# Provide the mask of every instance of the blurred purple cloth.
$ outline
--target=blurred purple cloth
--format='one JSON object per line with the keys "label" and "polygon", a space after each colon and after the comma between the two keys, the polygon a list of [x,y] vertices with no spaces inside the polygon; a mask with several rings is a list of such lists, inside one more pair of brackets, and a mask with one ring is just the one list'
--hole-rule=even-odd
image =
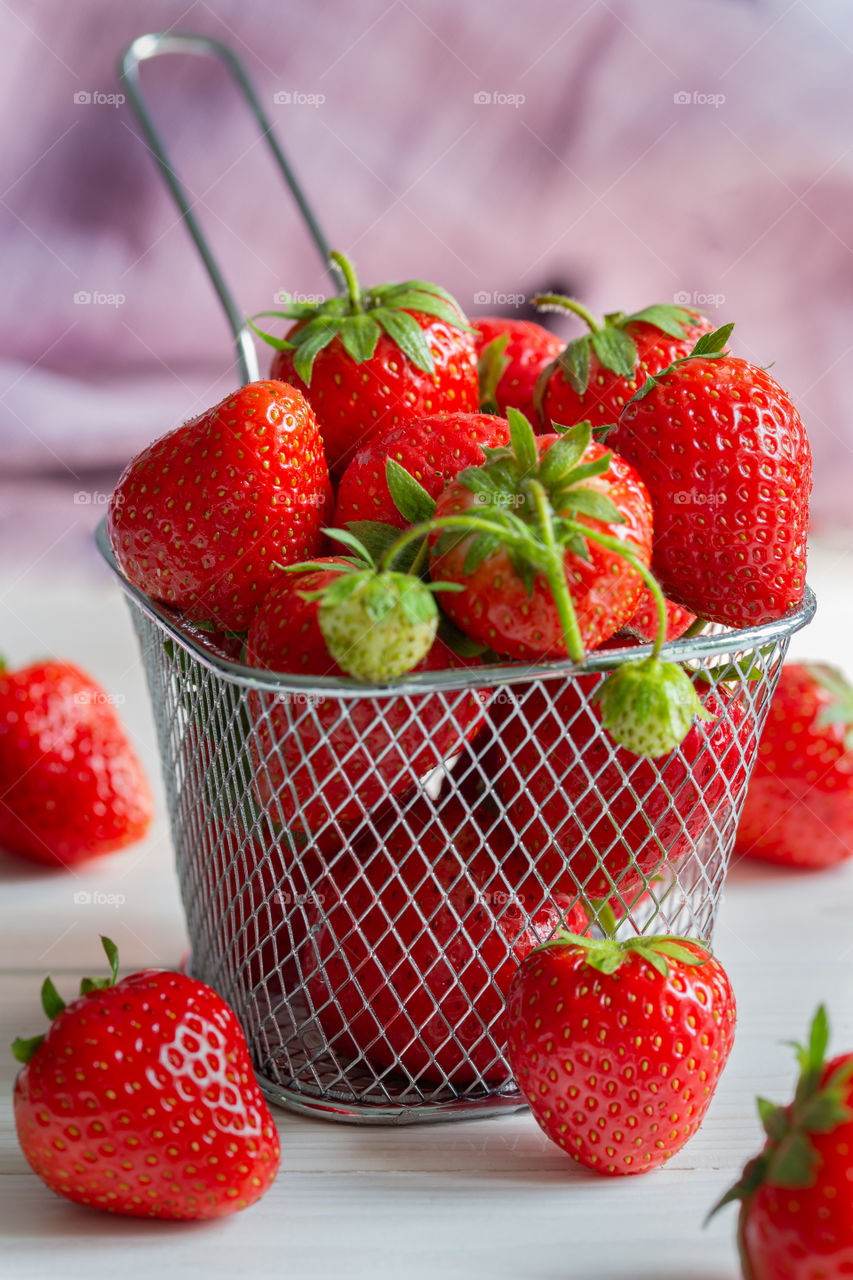
{"label": "blurred purple cloth", "polygon": [[[225,39],[241,53],[334,245],[353,255],[365,282],[414,276],[441,281],[472,311],[501,308],[495,297],[524,293],[562,276],[597,310],[636,308],[652,301],[694,301],[721,322],[737,317],[736,350],[773,369],[801,406],[816,452],[816,523],[850,522],[851,442],[849,412],[853,150],[851,145],[853,9],[836,1],[792,6],[731,0],[633,0],[577,4],[551,0],[461,6],[454,0],[299,3],[294,0],[177,4],[154,0],[44,0],[0,9],[3,51],[3,282],[0,441],[5,468],[82,468],[120,463],[148,441],[226,393],[235,377],[227,329],[198,260],[126,107],[98,99],[117,93],[116,54],[135,34],[172,25]],[[322,266],[244,110],[219,69],[185,57],[146,66],[143,81],[205,225],[245,311],[269,309],[280,288],[312,294],[327,288]]]}

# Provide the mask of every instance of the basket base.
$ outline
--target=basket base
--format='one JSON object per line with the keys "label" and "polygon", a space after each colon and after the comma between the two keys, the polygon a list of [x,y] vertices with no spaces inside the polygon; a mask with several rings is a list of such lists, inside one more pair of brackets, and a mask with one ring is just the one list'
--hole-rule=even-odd
{"label": "basket base", "polygon": [[485,1098],[395,1106],[389,1103],[384,1105],[350,1104],[329,1099],[315,1098],[273,1082],[256,1071],[256,1077],[262,1092],[270,1104],[305,1116],[355,1125],[377,1125],[402,1127],[406,1125],[482,1119],[527,1110],[527,1105],[521,1092],[489,1096]]}

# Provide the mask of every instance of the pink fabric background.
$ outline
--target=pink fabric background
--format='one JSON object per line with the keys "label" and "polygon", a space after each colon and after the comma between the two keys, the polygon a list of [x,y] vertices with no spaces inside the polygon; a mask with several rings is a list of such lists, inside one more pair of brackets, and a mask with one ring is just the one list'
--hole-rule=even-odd
{"label": "pink fabric background", "polygon": [[[816,454],[815,526],[850,523],[853,242],[853,8],[843,0],[610,0],[604,2],[411,0],[301,0],[203,0],[185,5],[164,0],[19,0],[0,9],[3,285],[0,324],[0,442],[4,471],[111,469],[155,436],[224,394],[234,377],[227,332],[205,276],[125,106],[74,103],[75,92],[116,93],[115,55],[134,35],[161,27],[201,31],[231,42],[243,56],[334,245],[352,253],[367,282],[416,275],[445,283],[473,311],[478,292],[526,293],[555,278],[566,281],[596,309],[632,308],[681,296],[712,295],[711,317],[737,320],[736,349],[773,369],[800,402]],[[218,70],[185,58],[146,68],[160,121],[245,310],[270,307],[276,290],[324,291],[324,273],[245,113]],[[273,95],[283,91],[323,96],[321,105],[275,105]],[[78,292],[124,295],[120,305],[74,303]],[[475,102],[477,94],[524,95],[521,105]]]}

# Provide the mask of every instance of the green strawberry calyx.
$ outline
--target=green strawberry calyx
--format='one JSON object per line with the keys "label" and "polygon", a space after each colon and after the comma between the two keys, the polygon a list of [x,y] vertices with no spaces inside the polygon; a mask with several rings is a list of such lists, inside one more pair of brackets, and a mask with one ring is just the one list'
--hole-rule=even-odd
{"label": "green strawberry calyx", "polygon": [[719,359],[729,354],[727,344],[735,325],[731,322],[711,332],[700,335],[690,353],[676,360],[653,375],[649,375],[644,382],[627,403],[625,407],[642,399],[650,393],[660,380],[673,372],[677,367],[695,359]]}
{"label": "green strawberry calyx", "polygon": [[497,336],[482,348],[478,359],[479,405],[481,412],[499,415],[500,411],[497,402],[497,386],[509,366],[510,362],[505,354],[510,335],[506,332]]}
{"label": "green strawberry calyx", "polygon": [[[673,961],[692,967],[700,967],[711,957],[706,943],[692,939],[688,940],[675,935],[653,935],[632,937],[621,940],[609,937],[595,939],[565,931],[561,931],[534,950],[539,951],[565,947],[580,948],[584,953],[584,962],[597,971],[608,976],[614,974],[631,956],[640,956],[665,978],[669,973],[669,962]],[[694,947],[700,948],[700,954],[695,954]]]}
{"label": "green strawberry calyx", "polygon": [[820,709],[816,722],[819,727],[841,726],[844,730],[843,737],[845,748],[853,751],[853,688],[839,669],[829,664],[819,663],[804,663],[804,669],[813,681],[831,695],[832,700]]}
{"label": "green strawberry calyx", "polygon": [[747,1163],[740,1179],[719,1200],[708,1215],[708,1220],[726,1205],[737,1201],[741,1203],[738,1235],[744,1274],[748,1280],[752,1273],[744,1246],[744,1230],[751,1198],[765,1184],[784,1188],[813,1187],[819,1176],[821,1160],[810,1135],[829,1133],[853,1119],[853,1110],[848,1103],[853,1072],[853,1055],[848,1055],[827,1077],[825,1071],[829,1034],[829,1021],[825,1007],[820,1005],[812,1021],[807,1044],[793,1043],[800,1071],[793,1101],[789,1106],[779,1106],[761,1097],[756,1101],[766,1140],[763,1151]]}
{"label": "green strawberry calyx", "polygon": [[[84,977],[81,981],[79,995],[84,996],[95,990],[101,990],[116,984],[119,965],[118,949],[110,939],[102,935],[101,942],[110,967],[110,977],[94,978]],[[44,979],[41,990],[41,1001],[43,1010],[50,1021],[55,1019],[65,1010],[66,1005],[59,994],[50,976]],[[45,1035],[41,1034],[30,1038],[16,1037],[11,1046],[13,1055],[17,1061],[24,1065],[30,1061],[45,1039]]]}
{"label": "green strawberry calyx", "polygon": [[689,325],[694,325],[698,314],[674,304],[654,304],[634,313],[609,313],[601,319],[596,317],[578,300],[558,294],[542,294],[532,300],[540,310],[574,314],[585,322],[589,331],[568,343],[564,350],[543,371],[538,380],[534,398],[537,410],[541,415],[546,386],[553,373],[560,370],[577,395],[584,395],[589,385],[591,354],[595,355],[600,365],[623,378],[632,378],[636,371],[639,356],[636,343],[628,329],[632,324],[640,322],[650,324],[671,337],[685,339]]}
{"label": "green strawberry calyx", "polygon": [[[412,313],[427,315],[443,321],[461,331],[473,333],[459,304],[446,290],[432,283],[416,280],[381,285],[365,290],[360,288],[353,266],[343,254],[334,252],[329,255],[344,283],[344,292],[318,302],[286,300],[281,309],[261,312],[246,321],[262,340],[277,350],[294,352],[294,369],[305,384],[310,386],[316,357],[338,336],[346,352],[357,365],[372,359],[381,334],[385,333],[415,367],[428,374],[435,374],[435,361],[423,331]],[[288,338],[279,338],[257,327],[253,319],[275,317],[298,322],[301,327],[289,333]]]}
{"label": "green strawberry calyx", "polygon": [[[318,602],[317,617],[329,654],[348,675],[365,682],[383,682],[409,672],[427,655],[436,637],[440,616],[434,593],[443,590],[458,590],[457,584],[424,581],[417,573],[416,557],[409,572],[377,567],[375,556],[352,531],[327,529],[325,534],[343,544],[352,554],[341,558],[336,578],[324,588],[300,593],[305,600]],[[328,569],[329,565],[310,561],[286,567],[289,573]]]}

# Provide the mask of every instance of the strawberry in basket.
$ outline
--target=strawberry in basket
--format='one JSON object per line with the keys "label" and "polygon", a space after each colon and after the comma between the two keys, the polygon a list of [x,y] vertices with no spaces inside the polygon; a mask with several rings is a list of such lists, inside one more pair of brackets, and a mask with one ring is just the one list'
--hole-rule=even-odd
{"label": "strawberry in basket", "polygon": [[224,631],[245,629],[267,590],[282,576],[282,566],[317,552],[329,491],[328,472],[315,416],[301,392],[280,382],[268,381],[241,387],[213,408],[156,441],[133,460],[120,479],[109,505],[108,526],[116,561],[127,579],[154,599],[181,609],[191,621],[205,621]]}
{"label": "strawberry in basket", "polygon": [[809,496],[812,482],[811,453],[801,417],[784,389],[764,370],[724,350],[733,326],[728,325],[699,339],[691,352],[650,377],[625,407],[608,441],[642,476],[652,497],[655,523],[653,569],[666,595],[702,618],[738,628],[777,619],[802,600],[805,583]]}
{"label": "strawberry in basket", "polygon": [[360,289],[352,266],[343,255],[334,252],[331,257],[344,279],[347,292],[321,302],[286,305],[279,311],[261,313],[297,321],[281,340],[256,328],[260,336],[277,350],[269,373],[302,390],[316,412],[330,469],[336,476],[375,434],[409,418],[445,410],[475,412],[478,406],[478,378],[473,334],[462,311],[451,295],[437,285],[419,280]]}
{"label": "strawberry in basket", "polygon": [[479,362],[480,402],[483,409],[505,415],[509,408],[515,408],[535,422],[534,394],[540,373],[563,351],[564,343],[559,337],[535,322],[503,317],[476,316],[472,319]]}

